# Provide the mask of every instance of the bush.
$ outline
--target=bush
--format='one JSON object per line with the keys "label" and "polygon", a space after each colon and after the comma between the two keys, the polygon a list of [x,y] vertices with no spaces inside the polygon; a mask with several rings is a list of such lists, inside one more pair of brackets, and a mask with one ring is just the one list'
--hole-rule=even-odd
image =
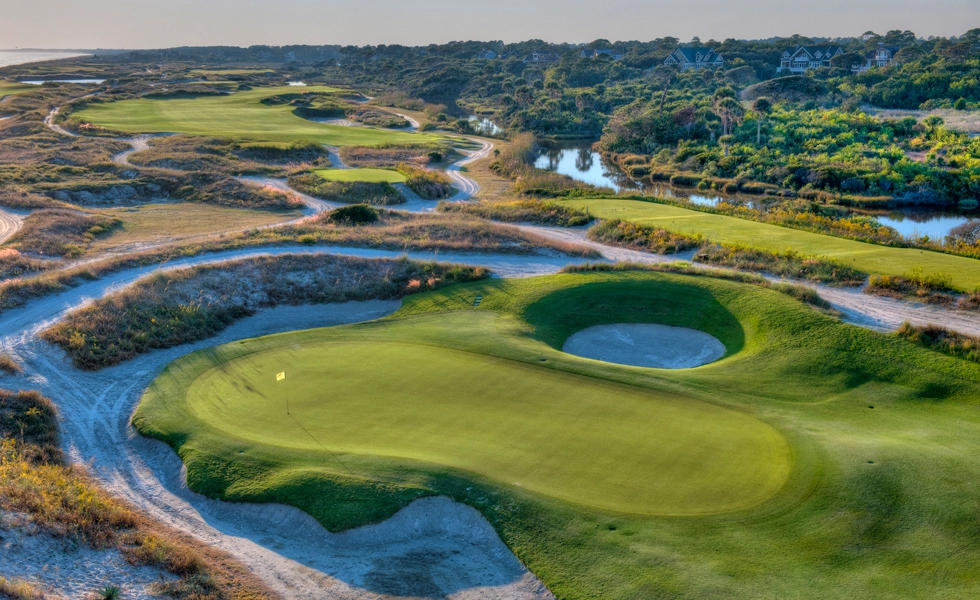
{"label": "bush", "polygon": [[328,220],[339,224],[348,225],[358,225],[376,222],[379,218],[378,211],[372,206],[365,204],[356,204],[335,209],[328,214]]}
{"label": "bush", "polygon": [[906,322],[896,331],[896,335],[928,348],[953,356],[974,362],[980,362],[980,338],[964,335],[935,325],[915,326]]}
{"label": "bush", "polygon": [[431,200],[448,198],[454,194],[454,190],[448,180],[441,174],[437,172],[402,163],[397,166],[397,170],[406,177],[405,185],[422,198]]}

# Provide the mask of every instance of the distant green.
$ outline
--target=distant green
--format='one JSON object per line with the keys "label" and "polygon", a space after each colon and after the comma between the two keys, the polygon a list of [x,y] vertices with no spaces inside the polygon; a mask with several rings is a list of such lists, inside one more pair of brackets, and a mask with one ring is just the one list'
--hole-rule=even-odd
{"label": "distant green", "polygon": [[[973,598],[980,596],[980,510],[980,365],[929,351],[900,338],[848,325],[775,291],[719,279],[644,272],[570,274],[517,280],[484,280],[406,298],[400,311],[381,321],[249,339],[190,354],[172,363],[147,390],[133,418],[139,431],[172,444],[185,463],[191,488],[227,500],[289,503],[311,514],[332,531],[380,521],[420,496],[445,495],[481,510],[515,554],[561,599],[716,598],[896,599]],[[559,350],[569,334],[598,323],[651,322],[692,327],[715,335],[729,351],[720,361],[700,368],[675,371],[626,367],[570,356]]]}
{"label": "distant green", "polygon": [[160,133],[167,132],[277,143],[315,143],[336,146],[359,145],[373,146],[385,144],[417,144],[438,141],[442,137],[429,134],[364,127],[347,127],[313,122],[293,114],[294,107],[289,104],[267,105],[260,101],[275,96],[295,97],[306,92],[338,93],[339,89],[317,86],[305,87],[279,86],[242,91],[227,95],[203,95],[195,97],[160,98],[143,98],[109,102],[96,102],[72,114],[74,118],[113,130],[127,132]]}
{"label": "distant green", "polygon": [[791,249],[803,254],[833,258],[860,270],[875,274],[904,275],[917,266],[925,274],[946,273],[952,276],[953,285],[960,291],[972,292],[980,283],[980,260],[917,249],[888,247],[737,218],[692,210],[671,205],[635,200],[609,199],[575,199],[564,201],[572,207],[583,210],[587,208],[592,215],[604,219],[617,219],[689,234],[702,234],[713,242],[748,245],[779,252]]}
{"label": "distant green", "polygon": [[323,169],[314,171],[315,174],[324,180],[346,182],[396,183],[405,183],[406,177],[397,171],[389,169],[382,169],[362,168],[360,169]]}

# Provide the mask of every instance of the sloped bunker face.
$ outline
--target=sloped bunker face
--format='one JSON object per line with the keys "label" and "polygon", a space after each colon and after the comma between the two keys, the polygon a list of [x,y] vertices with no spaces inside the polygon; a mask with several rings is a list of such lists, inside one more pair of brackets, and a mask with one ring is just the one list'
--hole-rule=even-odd
{"label": "sloped bunker face", "polygon": [[720,340],[705,332],[685,327],[638,323],[617,323],[593,326],[571,335],[564,343],[562,350],[567,353],[591,359],[626,365],[652,368],[675,369],[693,368],[716,361],[726,353],[726,347]]}

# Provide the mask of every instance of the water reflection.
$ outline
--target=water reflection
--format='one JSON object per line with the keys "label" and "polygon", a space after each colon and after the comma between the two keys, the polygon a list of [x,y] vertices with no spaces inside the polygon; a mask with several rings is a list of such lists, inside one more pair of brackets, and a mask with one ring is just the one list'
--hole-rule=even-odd
{"label": "water reflection", "polygon": [[941,240],[950,233],[952,229],[969,221],[977,216],[967,214],[939,211],[928,211],[910,209],[902,211],[894,211],[889,213],[872,215],[880,224],[893,228],[905,237],[919,237],[926,236],[934,240]]}
{"label": "water reflection", "polygon": [[499,127],[488,118],[475,115],[470,115],[468,120],[475,133],[486,136],[500,136],[504,130]]}

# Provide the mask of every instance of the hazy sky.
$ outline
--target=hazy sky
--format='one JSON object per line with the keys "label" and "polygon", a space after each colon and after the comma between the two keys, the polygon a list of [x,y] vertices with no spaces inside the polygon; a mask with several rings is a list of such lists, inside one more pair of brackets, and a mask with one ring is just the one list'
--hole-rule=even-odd
{"label": "hazy sky", "polygon": [[980,25],[980,0],[821,0],[817,1],[725,0],[343,0],[0,0],[0,48],[155,48],[185,45],[318,44],[422,44],[471,39],[515,41],[538,38],[548,41],[587,42],[601,37],[613,40],[648,40],[669,35],[682,39],[767,38],[775,35],[850,36],[873,30],[882,34],[891,29],[909,29],[920,35],[957,35]]}

